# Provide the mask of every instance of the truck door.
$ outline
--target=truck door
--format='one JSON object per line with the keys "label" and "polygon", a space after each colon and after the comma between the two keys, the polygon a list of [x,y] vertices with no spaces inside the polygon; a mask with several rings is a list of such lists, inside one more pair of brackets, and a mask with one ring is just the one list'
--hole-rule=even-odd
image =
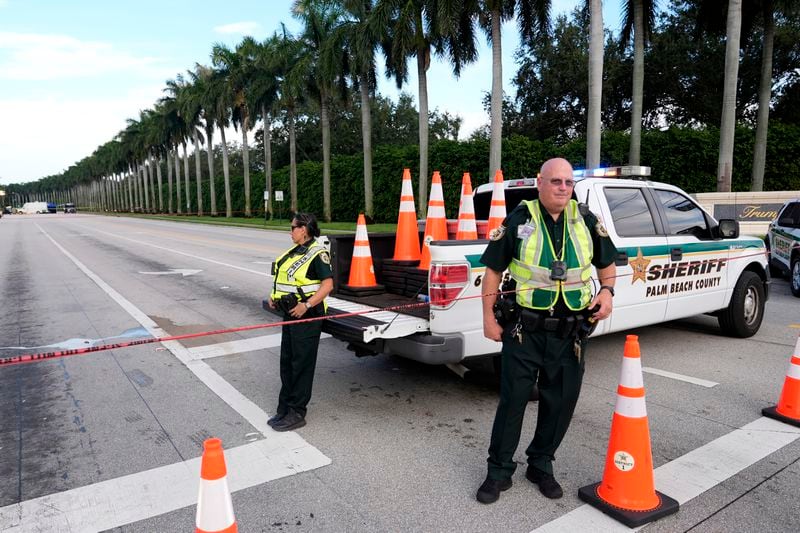
{"label": "truck door", "polygon": [[601,215],[607,223],[606,227],[618,250],[616,292],[613,311],[610,318],[610,331],[616,331],[663,321],[666,312],[667,294],[658,279],[658,274],[669,262],[666,237],[659,217],[652,197],[644,187],[632,182],[631,185],[602,185],[600,191],[606,201],[600,201]]}
{"label": "truck door", "polygon": [[681,192],[665,189],[653,189],[654,194],[665,220],[671,265],[662,273],[661,280],[667,287],[669,297],[668,299],[666,320],[671,320],[695,315],[723,307],[728,282],[727,278],[729,267],[729,241],[713,240],[710,217],[689,197]]}

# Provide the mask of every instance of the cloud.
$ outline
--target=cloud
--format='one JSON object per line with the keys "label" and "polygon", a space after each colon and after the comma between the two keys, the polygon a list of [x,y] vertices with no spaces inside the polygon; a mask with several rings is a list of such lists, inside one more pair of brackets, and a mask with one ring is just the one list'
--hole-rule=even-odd
{"label": "cloud", "polygon": [[111,44],[97,41],[83,41],[67,35],[0,32],[0,79],[24,81],[36,81],[100,76],[115,72],[125,72],[135,69],[148,69],[159,61],[150,57],[137,57],[116,49]]}
{"label": "cloud", "polygon": [[245,21],[243,22],[239,22],[222,25],[213,28],[214,32],[222,34],[231,34],[248,35],[256,33],[259,31],[260,27],[259,23],[252,21]]}

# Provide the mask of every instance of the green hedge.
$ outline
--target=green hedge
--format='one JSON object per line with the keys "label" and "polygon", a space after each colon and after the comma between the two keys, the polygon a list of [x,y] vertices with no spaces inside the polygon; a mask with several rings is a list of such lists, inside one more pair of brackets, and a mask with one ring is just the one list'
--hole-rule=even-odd
{"label": "green hedge", "polygon": [[[652,167],[652,180],[675,184],[691,193],[716,191],[719,132],[713,129],[689,129],[671,128],[664,131],[655,130],[643,132],[640,161]],[[452,219],[457,216],[462,174],[470,171],[473,187],[490,181],[488,166],[489,142],[484,140],[460,141],[443,140],[431,144],[429,155],[429,171],[439,170],[442,176],[447,216]],[[416,146],[379,146],[373,151],[373,169],[374,221],[379,222],[396,222],[403,168],[411,168],[416,205],[419,206],[418,189],[418,150]],[[503,142],[503,166],[505,179],[535,176],[542,162],[551,157],[560,156],[569,159],[575,168],[583,168],[585,160],[585,142],[582,138],[559,147],[550,141],[539,141],[520,136],[512,136]],[[770,127],[767,149],[764,190],[800,190],[800,127],[773,123]],[[364,209],[363,163],[361,154],[331,157],[331,196],[333,219],[337,221],[354,221]],[[298,164],[298,209],[322,216],[322,163],[305,160]],[[750,190],[754,130],[738,128],[735,140],[733,188],[736,192]],[[628,159],[629,137],[627,133],[609,131],[603,134],[601,160],[603,166],[622,165]],[[251,172],[251,196],[253,216],[263,216],[264,172]],[[273,190],[284,190],[284,202],[280,206],[284,217],[288,215],[291,203],[288,166],[273,172]],[[236,216],[242,216],[244,211],[243,177],[231,176],[233,210]],[[216,165],[217,208],[220,214],[225,214],[224,189],[221,162]],[[210,213],[208,178],[205,174],[203,182],[204,212]],[[196,193],[192,176],[192,204],[195,209]],[[278,202],[272,202],[277,216]],[[262,155],[253,151],[251,159]]]}

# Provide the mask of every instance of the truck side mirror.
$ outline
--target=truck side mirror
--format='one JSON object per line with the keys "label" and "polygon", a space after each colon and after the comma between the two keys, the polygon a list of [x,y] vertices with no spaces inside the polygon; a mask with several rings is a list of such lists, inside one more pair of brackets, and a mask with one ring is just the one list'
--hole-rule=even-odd
{"label": "truck side mirror", "polygon": [[721,238],[725,239],[729,239],[738,238],[739,234],[739,224],[736,220],[732,219],[720,219],[718,227],[718,234]]}

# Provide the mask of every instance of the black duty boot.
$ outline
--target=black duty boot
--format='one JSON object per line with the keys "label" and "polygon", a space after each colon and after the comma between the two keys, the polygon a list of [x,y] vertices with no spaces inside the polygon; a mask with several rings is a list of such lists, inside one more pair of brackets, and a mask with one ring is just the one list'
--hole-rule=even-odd
{"label": "black duty boot", "polygon": [[538,486],[541,493],[546,497],[550,499],[557,499],[563,497],[563,491],[561,486],[555,479],[553,475],[545,472],[533,466],[528,466],[526,473],[526,478],[530,481]]}
{"label": "black duty boot", "polygon": [[501,490],[502,491],[508,490],[512,485],[512,479],[497,480],[487,477],[478,490],[475,498],[480,502],[486,504],[495,503],[499,498]]}
{"label": "black duty boot", "polygon": [[284,416],[272,425],[273,430],[280,432],[288,431],[300,428],[306,425],[306,422],[304,417],[292,409],[289,409],[285,416]]}
{"label": "black duty boot", "polygon": [[267,424],[271,427],[272,427],[285,416],[286,413],[277,413],[267,420]]}

